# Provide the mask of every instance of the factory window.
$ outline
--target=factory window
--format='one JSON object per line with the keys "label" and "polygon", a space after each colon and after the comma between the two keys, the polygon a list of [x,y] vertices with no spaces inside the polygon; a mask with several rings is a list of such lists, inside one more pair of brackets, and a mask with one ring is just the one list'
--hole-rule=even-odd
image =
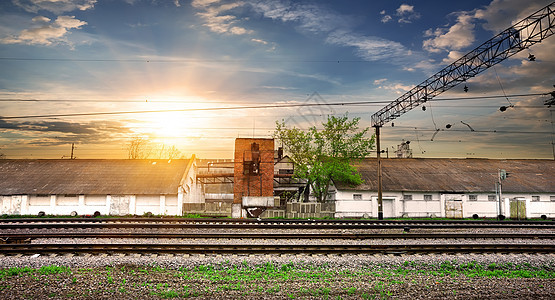
{"label": "factory window", "polygon": [[424,195],[424,200],[427,201],[432,201],[432,195]]}
{"label": "factory window", "polygon": [[477,201],[478,199],[477,200],[477,195],[468,195],[469,202],[470,201]]}
{"label": "factory window", "polygon": [[403,195],[403,200],[408,201],[408,200],[412,200],[412,195],[408,195],[407,194]]}
{"label": "factory window", "polygon": [[539,201],[540,201],[540,196],[532,196],[532,201],[536,202]]}
{"label": "factory window", "polygon": [[497,200],[497,196],[495,195],[488,195],[488,201],[495,201]]}
{"label": "factory window", "polygon": [[362,194],[353,194],[353,200],[362,200]]}

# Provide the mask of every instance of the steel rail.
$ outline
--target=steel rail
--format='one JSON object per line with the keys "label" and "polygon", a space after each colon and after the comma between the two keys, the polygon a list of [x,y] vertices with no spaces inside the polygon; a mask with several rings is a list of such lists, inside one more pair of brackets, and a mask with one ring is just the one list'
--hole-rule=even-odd
{"label": "steel rail", "polygon": [[0,224],[7,223],[193,223],[197,224],[202,223],[243,224],[257,223],[278,224],[312,224],[316,223],[321,224],[325,223],[329,224],[344,223],[371,224],[400,224],[407,225],[430,224],[495,224],[518,225],[555,225],[555,222],[551,221],[508,220],[499,221],[493,220],[399,220],[395,219],[385,220],[353,219],[327,219],[323,220],[309,219],[242,219],[220,218],[203,218],[199,219],[168,217],[151,218],[137,217],[117,217],[115,218],[10,218],[0,219]]}
{"label": "steel rail", "polygon": [[69,253],[76,254],[91,253],[95,254],[106,253],[119,253],[190,254],[390,254],[441,253],[555,253],[555,245],[531,244],[459,244],[447,245],[437,244],[415,245],[251,245],[229,244],[110,244],[0,244],[0,252],[5,255],[28,254],[65,254]]}
{"label": "steel rail", "polygon": [[79,229],[92,228],[146,228],[150,229],[179,228],[183,229],[188,228],[205,229],[209,228],[228,229],[399,229],[403,228],[438,229],[459,229],[482,228],[516,228],[539,229],[555,229],[555,223],[545,224],[514,225],[505,223],[481,224],[477,223],[429,224],[424,223],[420,224],[414,223],[410,224],[396,223],[358,223],[354,222],[334,223],[324,223],[318,222],[298,224],[294,223],[283,223],[279,222],[273,223],[260,222],[242,223],[137,223],[99,223],[96,222],[92,223],[7,223],[0,224],[0,230],[13,229],[26,229],[41,228],[45,229],[62,228],[75,228]]}
{"label": "steel rail", "polygon": [[555,240],[555,233],[542,233],[538,234],[522,233],[489,233],[485,234],[459,233],[398,233],[391,234],[385,233],[147,233],[125,232],[62,232],[59,233],[53,232],[47,233],[0,233],[0,242],[7,242],[16,240],[33,239],[42,239],[63,238],[67,239],[80,238],[107,238],[122,239],[133,238],[152,239],[156,238],[175,239],[350,239],[354,240],[373,239],[550,239]]}

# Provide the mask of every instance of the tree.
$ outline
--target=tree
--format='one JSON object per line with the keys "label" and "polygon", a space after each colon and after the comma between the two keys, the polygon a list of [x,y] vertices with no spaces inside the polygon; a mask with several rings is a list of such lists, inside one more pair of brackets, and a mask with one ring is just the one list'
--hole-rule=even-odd
{"label": "tree", "polygon": [[129,142],[127,145],[128,154],[128,158],[131,159],[147,159],[151,152],[149,146],[150,142],[148,139],[138,136],[134,136]]}
{"label": "tree", "polygon": [[170,146],[162,143],[157,148],[155,157],[159,159],[176,159],[182,157],[181,151],[174,145]]}
{"label": "tree", "polygon": [[174,145],[170,146],[162,143],[160,144],[152,144],[150,140],[146,138],[139,136],[135,136],[127,143],[128,159],[146,159],[150,158],[159,159],[177,159],[182,157],[181,151]]}
{"label": "tree", "polygon": [[310,127],[307,132],[297,128],[287,128],[284,121],[276,121],[276,130],[273,136],[281,142],[295,165],[294,177],[307,180],[318,202],[324,202],[333,180],[349,183],[354,185],[361,184],[363,181],[356,169],[350,163],[355,160],[361,159],[367,156],[374,147],[374,136],[366,138],[370,128],[360,130],[358,126],[360,118],[354,118],[350,120],[347,114],[340,117],[329,116],[327,122],[323,123],[323,129],[319,130],[315,127]]}

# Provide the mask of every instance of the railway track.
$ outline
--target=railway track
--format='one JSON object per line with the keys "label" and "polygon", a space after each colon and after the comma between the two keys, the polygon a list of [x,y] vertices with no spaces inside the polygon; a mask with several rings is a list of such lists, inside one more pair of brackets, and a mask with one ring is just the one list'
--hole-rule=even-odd
{"label": "railway track", "polygon": [[361,229],[397,229],[401,228],[442,229],[483,228],[519,228],[542,229],[555,229],[555,222],[551,221],[495,221],[477,220],[473,221],[467,220],[338,220],[282,220],[264,219],[260,220],[244,219],[192,219],[170,218],[43,218],[33,218],[29,219],[0,219],[0,230],[5,229],[61,228],[148,228],[152,229],[159,228],[209,228],[242,229]]}
{"label": "railway track", "polygon": [[[153,254],[162,253],[185,254],[233,254],[237,255],[256,254],[390,254],[441,253],[555,253],[555,221],[508,221],[404,220],[275,220],[144,218],[54,218],[34,219],[0,219],[0,253],[5,255],[52,254],[75,254],[124,253]],[[507,232],[479,232],[490,228],[504,228]],[[426,232],[409,232],[413,229],[438,229]],[[478,233],[466,229],[479,228]],[[379,229],[367,233],[364,229]],[[108,245],[102,239],[112,239]],[[162,243],[156,239],[170,239]],[[326,229],[319,232],[309,229]],[[182,231],[174,229],[197,229]],[[403,229],[396,232],[388,229]],[[518,232],[522,228],[531,230]],[[34,239],[41,241],[33,244]],[[214,230],[201,232],[209,228]]]}
{"label": "railway track", "polygon": [[41,255],[50,254],[99,254],[103,253],[114,254],[118,253],[129,254],[231,254],[239,255],[258,254],[389,254],[446,253],[555,253],[555,245],[485,244],[468,244],[446,245],[431,244],[413,245],[292,245],[285,244],[281,245],[253,245],[231,244],[213,244],[209,245],[203,244],[5,244],[0,246],[0,251],[3,255],[30,254],[37,254]]}
{"label": "railway track", "polygon": [[194,234],[190,233],[147,233],[125,232],[64,232],[54,233],[0,233],[0,242],[8,243],[11,241],[41,239],[60,239],[89,238],[136,239],[245,239],[332,239],[336,240],[343,239],[355,240],[376,239],[522,239],[532,240],[547,239],[555,240],[555,233],[526,234],[514,233],[477,234],[461,233],[405,233],[397,234],[379,233],[375,234],[371,233],[277,233],[198,233]]}

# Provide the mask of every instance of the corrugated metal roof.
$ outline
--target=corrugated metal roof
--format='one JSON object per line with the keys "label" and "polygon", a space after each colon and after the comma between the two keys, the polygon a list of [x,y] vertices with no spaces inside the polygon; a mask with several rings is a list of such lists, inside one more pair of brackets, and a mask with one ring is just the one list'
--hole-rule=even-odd
{"label": "corrugated metal roof", "polygon": [[177,194],[179,184],[189,165],[190,160],[186,159],[170,160],[147,160],[81,159],[72,160],[28,159],[6,159],[0,161],[0,193],[4,195],[25,194],[141,194]]}
{"label": "corrugated metal roof", "polygon": [[[495,192],[495,183],[497,179],[498,169],[503,169],[511,174],[503,183],[503,192],[520,193],[555,193],[555,160],[513,159],[444,159],[424,158],[402,159],[382,159],[382,191],[443,192],[461,193],[484,192]],[[362,160],[353,164],[358,170],[364,180],[363,184],[354,187],[343,183],[336,183],[337,188],[344,189],[377,191],[377,160],[374,158]]]}

